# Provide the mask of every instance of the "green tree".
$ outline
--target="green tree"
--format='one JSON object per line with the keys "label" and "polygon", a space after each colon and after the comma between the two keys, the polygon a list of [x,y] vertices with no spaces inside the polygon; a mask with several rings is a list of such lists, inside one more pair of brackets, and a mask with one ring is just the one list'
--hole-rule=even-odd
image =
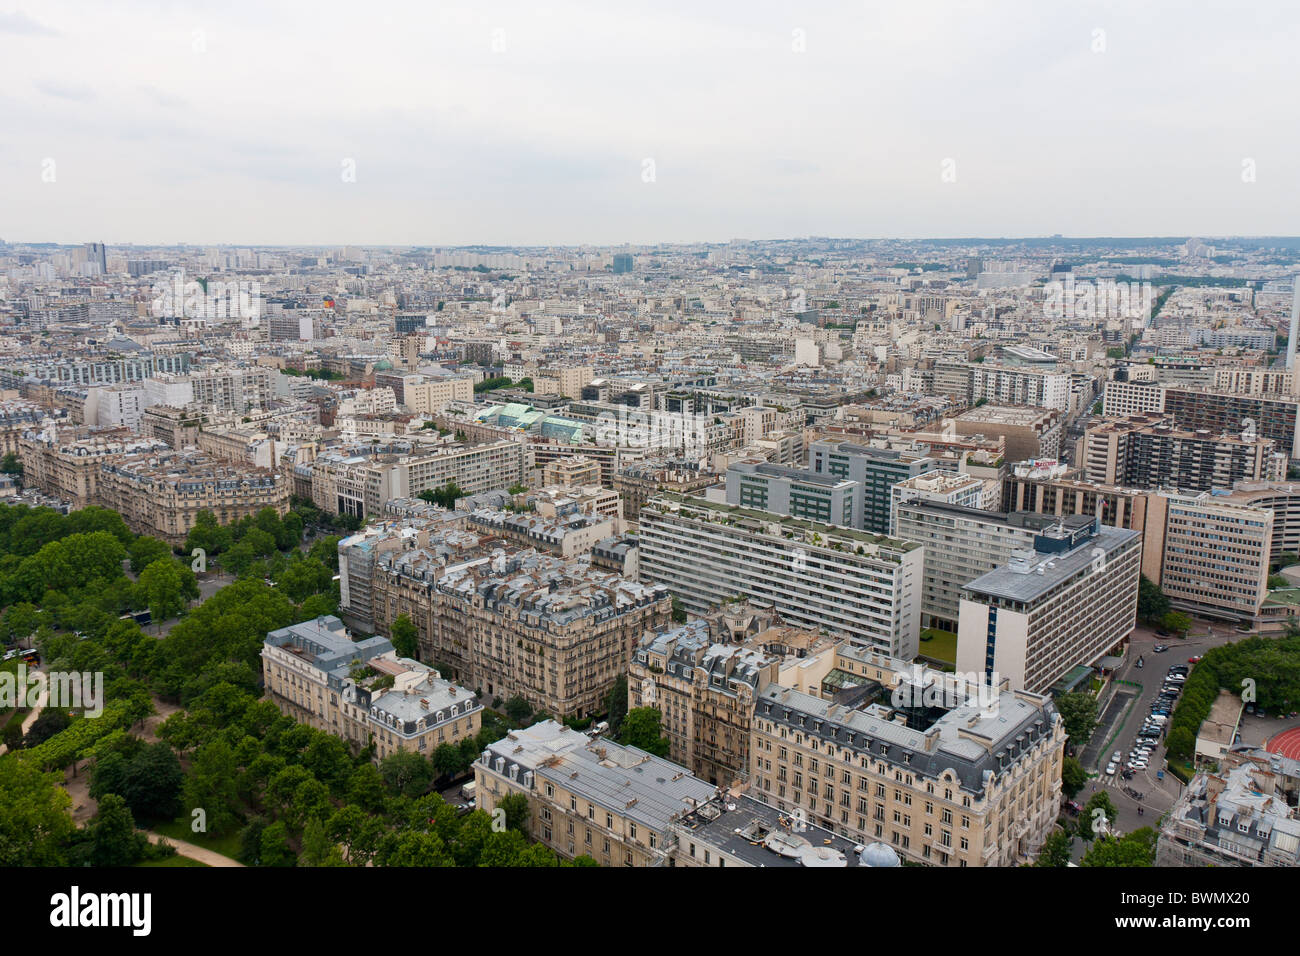
{"label": "green tree", "polygon": [[138,584],[140,595],[147,604],[155,622],[161,622],[176,616],[184,609],[186,603],[183,593],[184,586],[177,562],[169,556],[150,563],[140,574]]}
{"label": "green tree", "polygon": [[1159,622],[1170,610],[1169,600],[1160,587],[1142,574],[1139,583],[1139,591],[1137,612],[1138,617],[1149,624]]}
{"label": "green tree", "polygon": [[1175,611],[1171,611],[1165,614],[1161,620],[1162,625],[1166,630],[1184,637],[1191,628],[1193,623],[1191,617],[1184,613]]}
{"label": "green tree", "polygon": [[532,708],[526,699],[519,695],[514,695],[506,701],[503,708],[506,716],[516,723],[522,725],[530,721],[533,714]]}
{"label": "green tree", "polygon": [[1153,867],[1155,862],[1155,854],[1158,836],[1152,827],[1143,827],[1118,839],[1109,835],[1098,838],[1080,861],[1081,867]]}
{"label": "green tree", "polygon": [[288,829],[283,821],[277,821],[264,827],[260,835],[260,865],[270,867],[292,867],[296,865],[296,856],[290,846]]}
{"label": "green tree", "polygon": [[88,825],[85,834],[85,839],[88,846],[88,860],[93,866],[102,867],[130,866],[142,859],[146,851],[147,840],[143,833],[136,830],[134,819],[123,798],[119,795],[110,793],[103,796],[98,802],[97,812]]}
{"label": "green tree", "polygon": [[402,794],[409,797],[416,797],[426,792],[433,779],[434,773],[433,768],[429,761],[414,751],[400,750],[382,759],[380,767],[380,771],[386,785],[392,792]]}
{"label": "green tree", "polygon": [[657,708],[641,707],[629,710],[622,723],[619,741],[660,757],[667,757],[671,744],[666,737],[661,736],[661,713]]}
{"label": "green tree", "polygon": [[628,675],[620,674],[605,697],[606,721],[609,725],[609,733],[617,738],[628,710]]}
{"label": "green tree", "polygon": [[0,472],[21,477],[23,473],[23,465],[21,460],[16,453],[11,452],[4,455],[0,462]]}
{"label": "green tree", "polygon": [[346,865],[340,847],[333,841],[325,824],[315,818],[307,823],[303,836],[300,865],[311,867],[336,867]]}
{"label": "green tree", "polygon": [[415,658],[418,651],[418,630],[407,613],[403,613],[398,615],[391,625],[392,643],[398,655],[407,658]]}
{"label": "green tree", "polygon": [[1078,792],[1086,785],[1087,775],[1082,765],[1075,757],[1068,755],[1063,758],[1062,771],[1062,789],[1068,799],[1073,799]]}
{"label": "green tree", "polygon": [[508,830],[516,831],[527,837],[530,831],[531,815],[531,808],[527,797],[521,793],[513,793],[501,799],[496,806],[505,813],[505,825]]}
{"label": "green tree", "polygon": [[1180,726],[1172,729],[1169,733],[1167,740],[1167,757],[1172,760],[1186,760],[1190,759],[1195,749],[1195,736],[1192,730],[1185,726]]}
{"label": "green tree", "polygon": [[159,539],[145,535],[141,535],[128,546],[132,572],[138,575],[153,562],[171,557],[171,548],[164,542]]}
{"label": "green tree", "polygon": [[1094,819],[1099,819],[1098,811],[1103,812],[1107,822],[1113,822],[1116,815],[1116,810],[1108,792],[1104,790],[1100,790],[1092,796],[1086,804],[1079,820],[1079,835],[1085,840],[1091,841],[1094,837]]}
{"label": "green tree", "polygon": [[237,766],[231,746],[223,738],[218,738],[196,749],[189,771],[182,788],[182,802],[187,812],[200,807],[205,812],[208,831],[218,834],[227,833],[236,822],[240,802],[237,787]]}
{"label": "green tree", "polygon": [[0,867],[39,866],[60,866],[65,862],[63,847],[73,834],[75,827],[69,811],[72,799],[61,785],[64,775],[45,772],[26,760],[13,756],[0,757]]}
{"label": "green tree", "polygon": [[1097,720],[1097,702],[1090,694],[1077,692],[1060,695],[1056,701],[1056,707],[1062,718],[1071,746],[1076,748],[1084,746],[1091,737],[1095,729]]}
{"label": "green tree", "polygon": [[1072,841],[1069,835],[1057,828],[1046,839],[1034,864],[1037,867],[1065,867],[1069,864],[1071,857]]}

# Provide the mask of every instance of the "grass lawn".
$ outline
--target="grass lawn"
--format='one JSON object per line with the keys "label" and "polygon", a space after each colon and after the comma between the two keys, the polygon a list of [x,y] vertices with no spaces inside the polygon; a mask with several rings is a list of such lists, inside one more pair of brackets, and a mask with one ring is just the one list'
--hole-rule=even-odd
{"label": "grass lawn", "polygon": [[[953,632],[929,628],[924,628],[921,633],[921,640],[919,644],[919,654],[944,661],[956,665],[957,635]],[[929,640],[924,639],[929,636]]]}
{"label": "grass lawn", "polygon": [[179,855],[158,860],[145,861],[137,864],[135,866],[148,868],[167,867],[202,867],[207,868],[208,864],[186,857]]}
{"label": "grass lawn", "polygon": [[166,837],[190,843],[237,860],[240,849],[239,833],[237,828],[229,834],[224,836],[191,832],[189,816],[185,816],[175,821],[157,824],[152,827],[153,831]]}

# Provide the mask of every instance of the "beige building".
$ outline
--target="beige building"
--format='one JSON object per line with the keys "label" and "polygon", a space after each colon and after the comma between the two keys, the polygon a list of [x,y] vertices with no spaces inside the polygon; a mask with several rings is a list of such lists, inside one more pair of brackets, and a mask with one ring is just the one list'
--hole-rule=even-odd
{"label": "beige building", "polygon": [[548,719],[491,744],[474,765],[478,808],[491,813],[507,795],[522,794],[528,798],[531,814],[528,830],[534,839],[568,860],[586,854],[605,866],[636,867],[670,865],[674,823],[683,813],[715,797],[716,788],[694,777],[686,768],[637,749],[586,735]]}
{"label": "beige building", "polygon": [[387,639],[376,637],[355,641],[339,619],[331,615],[269,632],[262,650],[265,691],[282,712],[300,722],[344,739],[357,752],[374,742],[376,761],[404,749],[429,757],[438,746],[476,737],[481,727],[482,706],[471,692],[441,679],[437,672],[414,660],[398,657]]}
{"label": "beige building", "polygon": [[1000,688],[973,687],[920,667],[905,672],[903,663],[851,648],[860,658],[839,657],[840,687],[855,683],[860,697],[840,702],[773,684],[758,695],[751,739],[750,792],[804,823],[820,826],[860,844],[884,841],[907,862],[951,867],[1012,866],[1031,861],[1054,826],[1059,807],[1065,731],[1048,697]]}
{"label": "beige building", "polygon": [[547,485],[555,485],[571,487],[585,485],[601,485],[601,473],[600,464],[592,458],[582,455],[576,455],[556,459],[547,463],[543,469],[543,482]]}
{"label": "beige building", "polygon": [[1015,461],[1037,458],[1056,458],[1061,450],[1062,421],[1061,410],[1031,406],[1005,406],[992,404],[970,409],[953,419],[955,433],[960,436],[979,435],[1005,438],[1007,455]]}

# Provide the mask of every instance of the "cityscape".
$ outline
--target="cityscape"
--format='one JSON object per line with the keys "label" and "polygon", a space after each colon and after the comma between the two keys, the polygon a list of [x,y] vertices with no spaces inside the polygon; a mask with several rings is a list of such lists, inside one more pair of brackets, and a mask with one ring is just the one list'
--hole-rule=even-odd
{"label": "cityscape", "polygon": [[[262,175],[241,144],[261,137],[268,163],[316,108],[286,114],[283,141],[257,115],[232,135],[231,164],[205,166],[179,112],[206,102],[175,57],[221,59],[249,11],[163,11],[155,28],[179,39],[138,104],[140,137],[176,137],[176,174],[125,165],[134,147],[108,135],[100,184],[79,179],[95,122],[118,123],[124,68],[94,87],[44,79],[36,60],[70,64],[103,14],[74,5],[0,12],[0,41],[29,91],[14,95],[36,144],[5,177],[0,267],[0,866],[48,870],[52,927],[119,927],[82,873],[173,868],[389,870],[399,868],[885,868],[1126,871],[1095,903],[1107,926],[1184,899],[1165,888],[1240,889],[1247,870],[1300,865],[1300,237],[1277,234],[1296,197],[1255,179],[1294,173],[1294,153],[1224,160],[1225,185],[1196,185],[1180,165],[1178,203],[1137,208],[1117,198],[1109,229],[1090,186],[1040,202],[1031,183],[1014,203],[958,148],[925,159],[930,186],[877,179],[839,213],[801,199],[858,133],[813,144],[825,104],[774,121],[799,130],[768,190],[718,157],[751,141],[738,104],[734,145],[683,149],[698,130],[693,40],[660,93],[683,101],[661,115],[621,80],[546,114],[556,126],[524,148],[525,114],[590,62],[562,43],[549,65],[537,47],[571,11],[373,11],[357,31],[437,23],[428,48],[477,78],[492,56],[531,90],[515,101],[441,85],[430,123],[366,153],[410,104],[398,87],[363,126],[343,93],[318,172],[223,193],[220,176]],[[667,8],[592,56],[603,72],[620,50],[635,67],[679,20],[762,91],[761,62],[807,57],[802,89],[840,73],[815,58],[826,31],[755,10],[749,33],[711,34],[715,14]],[[1134,72],[1124,44],[1145,48],[1151,24],[1091,28],[1091,14],[1071,25],[1048,13],[1015,41],[1066,28],[1078,50],[1053,62]],[[663,148],[626,146],[628,117],[611,110],[606,148],[626,152],[615,175],[598,149],[578,173],[552,147],[566,128],[579,151],[620,89]],[[1223,896],[1159,926],[1246,929],[1255,911]],[[423,193],[395,156],[447,121],[447,156],[426,159],[434,183]],[[274,69],[260,35],[230,60],[229,102],[244,99],[248,58]],[[301,83],[293,51],[266,88],[272,110]],[[495,107],[510,115],[475,147],[466,131]],[[611,11],[593,12],[572,43],[607,29]],[[970,81],[985,91],[1010,89],[992,65]],[[358,49],[356,66],[416,71]],[[1062,88],[1106,90],[1111,79],[1069,76]],[[172,205],[177,188],[199,191],[192,217]],[[891,32],[913,13],[862,14]],[[1261,40],[1261,74],[1272,76],[1276,40]],[[339,211],[336,223],[303,211],[306,198]],[[1082,873],[1046,878],[1065,896]],[[1203,232],[1189,234],[1204,189]],[[478,191],[482,217],[456,196]],[[289,14],[270,4],[268,31]]]}

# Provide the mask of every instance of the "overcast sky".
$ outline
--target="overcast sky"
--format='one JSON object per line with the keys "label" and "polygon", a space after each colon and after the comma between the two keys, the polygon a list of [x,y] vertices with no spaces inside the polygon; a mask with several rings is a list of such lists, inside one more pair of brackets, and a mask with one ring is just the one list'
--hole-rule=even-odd
{"label": "overcast sky", "polygon": [[313,2],[0,0],[0,238],[12,241],[286,244],[555,244],[686,241],[798,236],[1251,235],[1300,234],[1300,9],[1292,2],[988,0],[818,3],[714,0],[635,2]]}

